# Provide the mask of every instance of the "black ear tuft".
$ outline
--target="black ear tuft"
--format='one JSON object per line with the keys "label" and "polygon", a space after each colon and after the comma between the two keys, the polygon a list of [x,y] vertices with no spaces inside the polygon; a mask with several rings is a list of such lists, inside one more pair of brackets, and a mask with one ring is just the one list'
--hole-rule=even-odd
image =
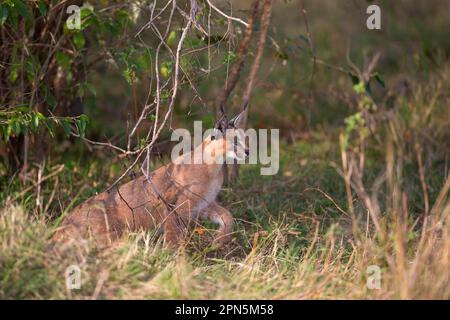
{"label": "black ear tuft", "polygon": [[222,115],[226,115],[225,110],[225,108],[224,103],[221,103],[220,106],[220,110]]}
{"label": "black ear tuft", "polygon": [[249,102],[250,101],[246,100],[242,109],[242,112],[246,111],[247,107],[248,109]]}
{"label": "black ear tuft", "polygon": [[227,123],[226,117],[223,117],[216,121],[216,122],[214,126],[214,128],[222,132],[226,129],[226,121]]}
{"label": "black ear tuft", "polygon": [[248,107],[248,101],[246,101],[242,110],[234,117],[229,121],[228,126],[234,128],[239,128],[244,115]]}
{"label": "black ear tuft", "polygon": [[219,118],[216,122],[214,126],[214,128],[220,130],[222,133],[226,129],[228,120],[227,121],[227,116],[226,116],[224,104],[222,103],[220,106],[220,113],[221,113]]}
{"label": "black ear tuft", "polygon": [[229,128],[236,129],[238,128],[237,124],[238,126],[237,120],[236,122],[237,118],[235,117],[229,121],[227,127]]}

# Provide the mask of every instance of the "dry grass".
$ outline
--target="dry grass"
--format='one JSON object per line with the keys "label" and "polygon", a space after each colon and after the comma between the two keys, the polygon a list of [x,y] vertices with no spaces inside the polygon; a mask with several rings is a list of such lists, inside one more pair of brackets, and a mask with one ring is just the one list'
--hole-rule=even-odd
{"label": "dry grass", "polygon": [[[247,166],[243,168],[240,180],[221,194],[221,202],[231,209],[236,219],[234,239],[230,247],[215,252],[208,245],[209,232],[194,234],[192,242],[185,251],[172,252],[163,248],[161,238],[150,232],[130,235],[108,251],[98,252],[88,244],[75,250],[53,251],[48,242],[56,224],[52,214],[58,212],[62,194],[88,196],[94,190],[82,188],[93,181],[107,183],[99,173],[99,166],[94,166],[93,172],[69,169],[48,179],[48,184],[37,192],[32,188],[23,195],[24,188],[9,188],[7,197],[11,199],[0,212],[0,298],[65,299],[145,299],[259,299],[450,299],[450,203],[449,198],[450,178],[447,164],[449,133],[448,78],[436,78],[431,87],[423,87],[410,99],[396,102],[403,107],[388,111],[377,120],[377,132],[365,141],[366,148],[339,150],[336,134],[319,132],[312,134],[310,139],[283,148],[280,174],[273,177],[260,177],[258,168]],[[66,290],[64,272],[70,264],[78,264],[82,270],[80,290]],[[368,269],[372,265],[379,266],[381,273],[381,289],[367,288]]]}
{"label": "dry grass", "polygon": [[[375,236],[345,241],[335,225],[325,234],[320,234],[318,224],[315,233],[308,236],[309,245],[298,252],[289,252],[288,238],[292,225],[275,225],[269,233],[254,240],[253,247],[245,257],[231,258],[210,257],[204,252],[175,253],[164,250],[159,241],[151,241],[151,235],[144,233],[132,236],[107,252],[97,253],[92,250],[56,253],[49,249],[46,240],[50,232],[42,220],[32,219],[19,207],[10,207],[3,211],[0,224],[1,246],[0,256],[1,272],[0,298],[57,299],[61,298],[92,299],[157,299],[335,299],[364,298],[387,299],[393,298],[416,299],[450,299],[449,269],[450,233],[450,204],[438,210],[437,218],[426,227],[423,238],[418,241],[405,241],[409,234],[408,228],[399,229],[395,228],[387,241],[382,243]],[[80,290],[66,291],[64,274],[67,267],[75,262],[82,270],[82,284]],[[376,264],[381,267],[381,290],[371,290],[366,287],[368,265]]]}

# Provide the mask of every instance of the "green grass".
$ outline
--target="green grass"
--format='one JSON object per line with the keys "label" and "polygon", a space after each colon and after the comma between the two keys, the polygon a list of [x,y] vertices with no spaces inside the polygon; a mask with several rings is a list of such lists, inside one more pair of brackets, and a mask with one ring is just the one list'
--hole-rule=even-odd
{"label": "green grass", "polygon": [[[0,298],[62,299],[71,298],[123,299],[127,298],[148,299],[297,299],[364,298],[450,298],[450,288],[444,277],[448,276],[449,262],[443,251],[448,249],[448,220],[449,206],[440,207],[444,232],[434,244],[434,257],[423,258],[423,267],[428,267],[427,272],[419,275],[415,283],[408,283],[405,290],[403,277],[410,277],[411,265],[421,252],[417,247],[417,241],[409,241],[407,257],[410,262],[402,267],[388,261],[400,259],[395,248],[397,234],[390,231],[390,238],[385,242],[380,241],[375,231],[370,228],[369,235],[365,235],[365,225],[359,226],[362,230],[352,232],[352,220],[347,212],[343,179],[334,167],[339,161],[337,146],[332,136],[319,135],[308,140],[282,147],[280,173],[275,176],[259,176],[259,167],[246,165],[242,168],[239,180],[220,194],[220,202],[232,211],[235,221],[233,241],[227,248],[215,250],[209,246],[213,229],[201,234],[195,233],[186,250],[175,252],[164,249],[161,238],[151,232],[129,235],[112,248],[99,253],[91,246],[54,252],[48,241],[55,223],[41,215],[31,214],[31,200],[19,206],[9,205],[1,211],[0,230]],[[72,264],[78,264],[82,271],[82,289],[69,291],[65,287],[65,269]],[[380,265],[382,272],[382,290],[369,290],[366,286],[366,268],[373,264]],[[59,175],[75,189],[78,185],[76,178],[78,173],[73,166]],[[93,179],[88,168],[99,170],[96,163],[83,167],[84,185]],[[80,192],[70,191],[79,195],[73,202],[80,202],[91,194],[91,189]],[[420,229],[412,229],[415,238],[419,237]],[[432,188],[442,187],[441,179]],[[99,189],[107,184],[106,180],[100,183]]]}
{"label": "green grass", "polygon": [[[55,250],[48,241],[60,219],[77,204],[104,189],[122,173],[124,162],[101,151],[90,154],[64,152],[45,165],[32,166],[25,181],[2,174],[0,200],[0,299],[159,299],[333,299],[450,298],[450,204],[448,196],[450,185],[448,159],[450,123],[448,103],[448,66],[427,85],[417,86],[412,97],[396,99],[393,110],[380,110],[375,114],[376,130],[364,141],[365,149],[353,141],[357,147],[342,149],[338,141],[342,128],[326,127],[310,131],[306,136],[292,143],[282,142],[280,153],[280,170],[276,176],[261,176],[258,166],[242,165],[239,179],[222,189],[218,201],[232,212],[235,222],[232,243],[219,249],[210,246],[215,226],[205,222],[206,232],[194,231],[186,248],[175,252],[164,248],[161,236],[151,231],[128,235],[111,248],[100,252],[88,242],[75,248]],[[80,290],[66,290],[65,271],[72,263],[80,266],[82,283]],[[381,271],[381,290],[367,288],[367,267],[377,265]],[[344,178],[353,158],[355,163],[349,184]],[[424,212],[428,205],[428,219]],[[364,167],[359,161],[364,157]]]}

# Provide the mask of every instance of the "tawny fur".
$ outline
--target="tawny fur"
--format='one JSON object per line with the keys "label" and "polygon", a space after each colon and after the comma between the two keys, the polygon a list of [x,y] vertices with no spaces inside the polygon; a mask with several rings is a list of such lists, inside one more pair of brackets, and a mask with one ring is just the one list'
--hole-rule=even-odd
{"label": "tawny fur", "polygon": [[[165,242],[169,245],[176,246],[183,241],[187,230],[186,226],[199,218],[208,219],[220,225],[219,234],[215,241],[222,244],[230,240],[233,219],[229,211],[216,202],[216,198],[222,187],[224,175],[222,164],[174,164],[173,162],[152,172],[149,179],[144,175],[122,185],[101,193],[89,199],[74,209],[64,220],[53,237],[54,241],[65,241],[83,239],[92,236],[99,246],[107,246],[118,239],[126,232],[163,228]],[[198,148],[204,148],[214,157],[224,155],[228,149],[226,139],[222,138],[212,140],[209,135]],[[193,157],[192,153],[183,156]]]}

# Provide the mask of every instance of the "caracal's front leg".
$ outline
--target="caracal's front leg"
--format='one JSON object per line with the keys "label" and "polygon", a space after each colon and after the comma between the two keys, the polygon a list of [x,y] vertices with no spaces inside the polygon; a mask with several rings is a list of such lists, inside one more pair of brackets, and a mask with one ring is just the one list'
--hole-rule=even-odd
{"label": "caracal's front leg", "polygon": [[177,248],[183,245],[186,239],[186,225],[187,227],[186,219],[176,212],[172,210],[166,217],[164,223],[164,239],[165,245],[173,248]]}
{"label": "caracal's front leg", "polygon": [[219,234],[213,241],[219,244],[223,245],[231,240],[231,236],[233,224],[233,218],[230,212],[225,208],[221,206],[215,202],[213,202],[204,210],[203,214],[203,218],[207,219],[221,226],[218,229]]}

